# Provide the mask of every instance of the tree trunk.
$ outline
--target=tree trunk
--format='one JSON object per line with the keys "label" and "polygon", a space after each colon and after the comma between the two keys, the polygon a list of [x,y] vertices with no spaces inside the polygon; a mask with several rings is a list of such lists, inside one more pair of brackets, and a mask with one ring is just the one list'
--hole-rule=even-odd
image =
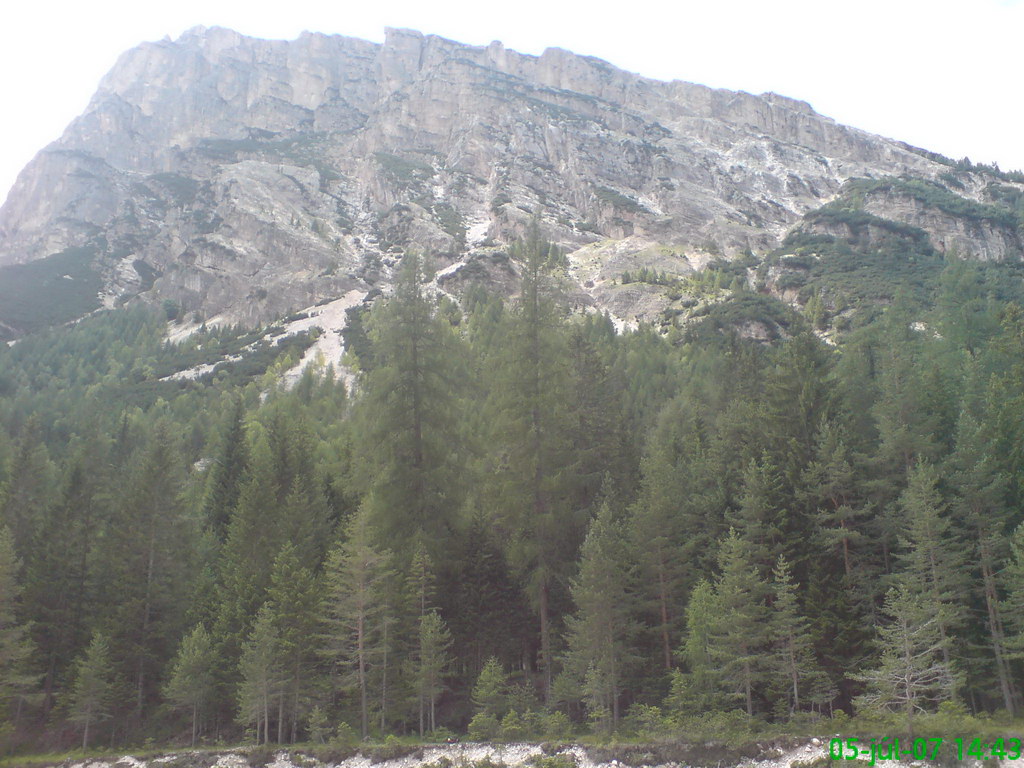
{"label": "tree trunk", "polygon": [[283,692],[278,697],[279,701],[278,706],[277,739],[277,743],[280,744],[283,742],[284,709],[284,697]]}
{"label": "tree trunk", "polygon": [[539,603],[540,607],[541,651],[541,659],[543,666],[544,699],[546,704],[550,704],[551,677],[552,677],[550,660],[551,656],[549,613],[549,588],[546,578],[540,585]]}
{"label": "tree trunk", "polygon": [[662,628],[661,632],[665,667],[666,670],[672,670],[672,654],[669,633],[668,603],[667,596],[667,587],[665,578],[664,563],[659,561],[659,596]]}
{"label": "tree trunk", "polygon": [[364,740],[368,737],[368,696],[366,680],[365,650],[364,645],[365,638],[364,633],[365,628],[364,617],[360,616],[357,622],[357,640],[358,672],[358,680],[360,691],[361,717],[361,733]]}

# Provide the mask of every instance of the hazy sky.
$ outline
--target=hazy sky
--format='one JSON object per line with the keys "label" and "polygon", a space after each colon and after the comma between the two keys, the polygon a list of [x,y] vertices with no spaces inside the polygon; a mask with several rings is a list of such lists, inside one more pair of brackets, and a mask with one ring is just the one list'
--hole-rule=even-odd
{"label": "hazy sky", "polygon": [[517,51],[536,54],[551,45],[602,58],[617,66],[654,78],[683,80],[756,93],[769,90],[808,101],[818,111],[842,122],[958,158],[997,163],[1004,169],[1024,169],[1022,39],[1024,35],[1024,0],[745,0],[585,2],[574,0],[457,0],[285,0],[266,4],[256,0],[161,0],[157,2],[109,0],[30,0],[8,3],[0,19],[0,79],[4,117],[0,121],[0,198],[4,197],[22,167],[84,109],[97,84],[121,52],[145,40],[174,37],[195,24],[227,26],[254,36],[292,39],[305,29],[382,41],[384,26],[408,27],[481,46],[498,39]]}

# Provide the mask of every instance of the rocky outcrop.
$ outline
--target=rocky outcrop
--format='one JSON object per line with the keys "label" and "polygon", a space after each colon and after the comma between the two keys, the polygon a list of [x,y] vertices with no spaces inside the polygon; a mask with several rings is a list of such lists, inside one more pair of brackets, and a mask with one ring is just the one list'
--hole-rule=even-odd
{"label": "rocky outcrop", "polygon": [[[500,281],[506,273],[497,254],[539,214],[544,232],[582,263],[592,261],[592,245],[613,242],[614,262],[586,271],[580,296],[625,318],[647,315],[646,299],[603,289],[624,263],[650,257],[652,243],[668,250],[683,273],[707,254],[765,253],[806,213],[833,199],[848,178],[903,174],[932,180],[948,168],[922,152],[833,122],[802,102],[769,93],[761,96],[638,77],[596,59],[550,48],[537,58],[507,50],[499,43],[477,48],[407,30],[389,30],[382,45],[339,36],[304,34],[294,41],[258,40],[224,29],[194,28],[176,40],[147,43],[125,53],[101,84],[85,113],[24,169],[0,214],[0,265],[29,262],[82,246],[94,247],[108,307],[137,295],[147,300],[170,300],[200,317],[253,323],[329,298],[386,284],[402,251],[416,247]],[[969,228],[880,200],[878,215],[903,217],[936,234],[936,243],[984,258],[1011,258],[1016,244],[997,232]],[[472,276],[438,282],[459,286]]]}

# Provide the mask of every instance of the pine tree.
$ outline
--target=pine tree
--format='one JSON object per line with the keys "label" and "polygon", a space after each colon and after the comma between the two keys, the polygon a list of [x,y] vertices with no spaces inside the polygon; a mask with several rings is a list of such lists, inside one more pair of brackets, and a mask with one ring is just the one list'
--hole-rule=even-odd
{"label": "pine tree", "polygon": [[325,569],[327,596],[324,609],[327,619],[326,651],[344,670],[342,684],[345,689],[354,690],[358,693],[362,737],[366,738],[369,732],[371,674],[383,661],[386,641],[382,634],[388,610],[386,595],[391,574],[390,566],[391,552],[375,550],[365,510],[361,510],[349,527],[347,541],[330,553]]}
{"label": "pine tree", "polygon": [[145,448],[133,469],[122,499],[108,529],[103,556],[109,568],[103,587],[119,599],[104,624],[110,639],[112,654],[122,675],[134,687],[134,716],[136,723],[142,718],[145,708],[159,690],[159,675],[174,653],[173,639],[182,634],[187,600],[188,567],[194,547],[184,513],[181,495],[184,483],[182,462],[170,423],[162,418],[154,426]]}
{"label": "pine tree", "polygon": [[210,635],[200,623],[184,638],[172,663],[170,675],[164,689],[164,695],[176,708],[190,711],[192,722],[191,745],[195,746],[196,739],[201,729],[203,718],[215,692],[215,680],[214,673],[217,663],[217,659]]}
{"label": "pine tree", "polygon": [[410,252],[402,261],[393,296],[376,309],[370,319],[375,365],[367,375],[364,395],[359,406],[364,443],[369,447],[367,471],[372,479],[367,498],[376,524],[389,545],[405,557],[410,553],[414,539],[419,536],[433,556],[439,555],[453,528],[454,511],[459,508],[459,440],[455,395],[458,391],[460,350],[450,327],[437,315],[436,306],[423,292],[423,267],[420,255]]}
{"label": "pine tree", "polygon": [[631,669],[636,660],[632,646],[638,628],[633,617],[633,598],[632,579],[626,555],[623,526],[616,520],[610,500],[606,497],[591,525],[581,550],[579,574],[572,584],[572,596],[577,612],[567,620],[567,645],[565,667],[583,683],[591,713],[609,713],[612,727],[618,724],[622,692]]}
{"label": "pine tree", "polygon": [[485,663],[472,690],[471,698],[475,713],[484,713],[499,719],[504,716],[507,709],[507,695],[508,677],[496,658],[492,656]]}
{"label": "pine tree", "polygon": [[243,723],[254,723],[257,742],[269,743],[270,725],[270,713],[278,698],[282,696],[281,683],[281,671],[279,663],[279,639],[273,623],[273,617],[268,606],[264,605],[257,614],[251,632],[243,644],[239,668],[240,683],[237,690],[239,721]]}
{"label": "pine tree", "polygon": [[766,661],[767,621],[768,616],[764,601],[767,588],[755,564],[750,545],[733,529],[722,543],[719,557],[721,574],[716,585],[716,599],[719,612],[712,625],[709,640],[712,661],[719,667],[723,684],[729,692],[743,700],[748,716],[753,716],[755,689],[764,678]]}
{"label": "pine tree", "polygon": [[109,644],[104,636],[96,634],[77,665],[74,683],[71,689],[68,704],[69,720],[83,728],[82,748],[87,749],[90,730],[93,724],[109,717],[109,709],[114,688],[114,675],[111,662]]}
{"label": "pine tree", "polygon": [[436,704],[438,696],[445,690],[443,679],[451,661],[448,652],[451,645],[451,636],[443,620],[435,610],[431,610],[422,616],[420,620],[417,666],[417,683],[419,703],[419,733],[422,738],[425,730],[425,714],[429,711],[429,731],[436,731]]}
{"label": "pine tree", "polygon": [[795,548],[795,544],[786,540],[789,513],[785,508],[782,481],[774,464],[766,455],[759,461],[751,461],[744,470],[739,508],[728,520],[744,542],[749,556],[761,575],[766,578],[777,559],[788,548]]}
{"label": "pine tree", "polygon": [[47,713],[53,704],[54,692],[65,685],[71,662],[89,640],[86,619],[97,607],[97,597],[92,589],[95,578],[95,568],[92,564],[97,543],[97,532],[104,527],[103,503],[98,497],[109,481],[102,469],[105,457],[104,445],[91,441],[76,450],[65,473],[58,499],[41,522],[26,568],[26,605],[31,606],[35,639],[43,666],[43,711]]}
{"label": "pine tree", "polygon": [[15,554],[13,538],[6,527],[0,525],[0,725],[5,721],[11,701],[22,697],[38,683],[38,676],[31,673],[30,666],[33,649],[28,626],[19,618],[21,589],[18,579],[21,564]]}
{"label": "pine tree", "polygon": [[36,533],[50,502],[54,471],[46,445],[43,441],[41,420],[36,414],[27,419],[16,444],[7,469],[7,481],[0,496],[0,524],[8,528],[13,538],[15,550],[23,559],[30,553]]}
{"label": "pine tree", "polygon": [[649,615],[655,617],[654,624],[659,637],[664,668],[672,669],[672,650],[678,640],[675,636],[677,620],[674,607],[680,602],[685,558],[680,556],[681,522],[680,509],[684,504],[682,475],[669,459],[667,451],[658,447],[642,463],[643,479],[640,497],[631,509],[630,532],[631,541],[638,555],[638,592],[644,596]]}
{"label": "pine tree", "polygon": [[481,669],[485,659],[492,654],[507,662],[520,654],[528,636],[529,613],[519,588],[515,582],[501,550],[494,541],[492,525],[481,512],[475,512],[454,560],[457,569],[453,576],[455,585],[451,627],[455,640],[456,656],[473,670]]}
{"label": "pine tree", "polygon": [[686,631],[679,655],[687,671],[673,670],[671,677],[671,691],[665,702],[669,710],[680,716],[691,716],[722,709],[725,703],[721,694],[721,680],[711,647],[714,628],[720,616],[720,608],[714,586],[706,580],[700,580],[692,590],[686,609]]}
{"label": "pine tree", "polygon": [[236,672],[244,641],[249,635],[256,613],[265,601],[270,582],[270,570],[266,565],[273,562],[282,542],[277,502],[279,490],[275,481],[274,462],[269,440],[262,425],[254,425],[251,430],[250,460],[243,480],[238,503],[229,523],[227,538],[219,560],[220,600],[212,633],[224,666],[221,673],[222,683],[229,691],[237,684]]}
{"label": "pine tree", "polygon": [[866,685],[867,691],[855,700],[855,705],[871,711],[903,713],[908,734],[913,735],[913,721],[916,714],[934,711],[936,705],[952,698],[956,682],[956,673],[943,659],[943,649],[946,644],[941,635],[939,620],[924,596],[901,584],[887,592],[884,611],[889,623],[878,628],[881,656],[878,667],[852,677]]}
{"label": "pine tree", "polygon": [[282,697],[279,703],[278,730],[278,742],[282,741],[286,719],[291,724],[290,741],[296,742],[298,724],[305,714],[305,710],[311,698],[312,668],[315,662],[320,601],[318,586],[312,572],[299,561],[296,548],[289,542],[285,544],[275,560],[271,576],[271,585],[267,594],[267,607],[277,639],[277,648],[282,688]]}
{"label": "pine tree", "polygon": [[221,432],[220,441],[209,472],[204,507],[206,520],[221,541],[226,538],[231,514],[238,503],[248,459],[244,420],[245,408],[242,398],[238,397],[234,401]]}
{"label": "pine tree", "polygon": [[803,500],[812,509],[811,516],[815,524],[817,536],[826,549],[841,551],[844,574],[849,578],[853,573],[853,551],[863,538],[859,519],[863,514],[856,497],[856,478],[842,429],[834,424],[826,423],[820,432],[813,458],[804,470],[801,485]]}
{"label": "pine tree", "polygon": [[773,572],[772,594],[773,598],[769,623],[769,630],[775,653],[772,663],[773,672],[778,679],[785,680],[788,693],[790,714],[801,710],[801,690],[807,702],[806,690],[811,681],[820,677],[813,655],[813,642],[808,621],[800,612],[797,599],[797,588],[792,578],[789,565],[781,555]]}
{"label": "pine tree", "polygon": [[898,559],[901,580],[931,606],[942,643],[941,649],[945,666],[951,666],[951,632],[963,622],[962,596],[967,590],[965,564],[960,544],[953,540],[949,517],[945,513],[945,505],[937,488],[938,479],[934,467],[919,462],[911,471],[906,490],[901,494],[899,502],[907,521],[905,537],[900,539],[905,551]]}
{"label": "pine tree", "polygon": [[492,423],[496,470],[493,490],[504,528],[511,533],[510,559],[524,576],[539,623],[540,652],[539,663],[546,700],[549,695],[553,672],[552,624],[554,592],[571,564],[584,528],[585,515],[574,515],[571,503],[573,481],[569,434],[570,375],[565,341],[554,300],[547,292],[543,267],[548,250],[534,222],[527,242],[514,248],[514,256],[524,262],[521,294],[509,321],[507,342],[496,358],[492,400],[496,415]]}
{"label": "pine tree", "polygon": [[1003,586],[1002,565],[1008,554],[1006,530],[1009,512],[1004,505],[1005,481],[996,469],[991,443],[982,424],[965,411],[961,416],[956,431],[956,448],[947,461],[947,472],[957,493],[956,509],[960,526],[971,542],[971,555],[980,571],[982,601],[974,603],[985,607],[984,620],[1003,704],[1012,715],[1018,708],[1019,693],[1014,682],[1007,651],[1003,612],[1000,596]]}

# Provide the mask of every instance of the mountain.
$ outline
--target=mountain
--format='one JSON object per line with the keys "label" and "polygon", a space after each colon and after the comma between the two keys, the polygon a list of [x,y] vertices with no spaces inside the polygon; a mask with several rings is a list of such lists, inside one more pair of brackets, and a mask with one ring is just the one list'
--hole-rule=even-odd
{"label": "mountain", "polygon": [[0,329],[9,337],[141,297],[187,319],[258,324],[323,301],[387,286],[399,255],[411,247],[434,255],[438,288],[455,296],[472,281],[511,290],[517,269],[506,251],[538,212],[543,233],[567,254],[565,276],[575,303],[607,310],[622,321],[665,319],[688,300],[655,281],[621,281],[624,272],[684,277],[711,264],[742,262],[747,281],[798,304],[808,298],[776,288],[780,268],[766,269],[766,257],[799,236],[873,246],[891,235],[906,238],[934,255],[950,251],[986,261],[1019,261],[1024,253],[1019,225],[1024,177],[962,163],[842,125],[815,112],[808,104],[771,93],[756,96],[681,82],[660,82],[619,70],[603,61],[553,48],[536,57],[509,51],[498,42],[479,48],[407,30],[389,29],[383,44],[306,32],[295,41],[262,41],[227,29],[199,27],[174,40],[145,43],[123,54],[80,117],[22,171],[0,215]]}

